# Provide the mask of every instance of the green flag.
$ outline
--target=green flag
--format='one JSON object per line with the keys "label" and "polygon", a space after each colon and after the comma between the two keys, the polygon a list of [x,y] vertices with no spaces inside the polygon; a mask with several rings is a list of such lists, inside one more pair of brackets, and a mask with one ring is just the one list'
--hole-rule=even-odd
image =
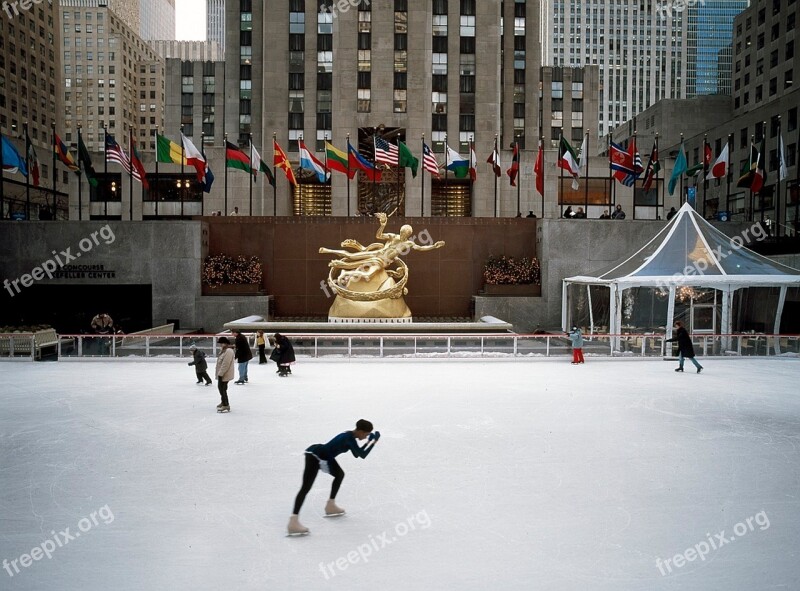
{"label": "green flag", "polygon": [[693,177],[697,175],[701,172],[702,172],[704,167],[703,163],[697,163],[692,167],[687,169],[685,174],[689,177]]}
{"label": "green flag", "polygon": [[81,135],[79,133],[79,144],[78,146],[79,158],[83,166],[83,171],[86,176],[87,180],[92,187],[98,187],[98,181],[96,177],[96,173],[93,167],[89,153],[83,142]]}
{"label": "green flag", "polygon": [[181,164],[182,161],[184,165],[189,164],[181,147],[164,136],[157,134],[157,161],[163,163],[170,163]]}
{"label": "green flag", "polygon": [[673,195],[676,184],[680,178],[687,170],[687,163],[685,149],[682,141],[678,156],[676,159],[668,185],[668,191],[670,196]]}
{"label": "green flag", "polygon": [[409,167],[412,171],[412,177],[416,178],[419,165],[419,161],[402,141],[398,141],[399,151],[399,167]]}

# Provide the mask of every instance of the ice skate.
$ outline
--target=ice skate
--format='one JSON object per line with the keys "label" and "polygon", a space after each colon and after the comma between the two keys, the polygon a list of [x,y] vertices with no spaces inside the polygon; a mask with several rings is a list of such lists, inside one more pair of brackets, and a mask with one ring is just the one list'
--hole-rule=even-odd
{"label": "ice skate", "polygon": [[698,375],[703,369],[703,367],[698,367],[697,370]]}
{"label": "ice skate", "polygon": [[217,407],[217,412],[220,413],[226,413],[230,412],[230,406],[225,406],[221,405]]}
{"label": "ice skate", "polygon": [[238,380],[234,382],[237,385],[241,385],[245,384],[245,382],[241,380]]}
{"label": "ice skate", "polygon": [[674,370],[676,372],[682,372],[684,371],[683,368],[679,367]]}
{"label": "ice skate", "polygon": [[339,516],[345,514],[345,510],[337,506],[334,499],[328,499],[325,509],[325,517],[334,517]]}
{"label": "ice skate", "polygon": [[287,528],[289,536],[297,536],[306,535],[309,533],[309,529],[302,525],[299,521],[298,515],[291,515]]}

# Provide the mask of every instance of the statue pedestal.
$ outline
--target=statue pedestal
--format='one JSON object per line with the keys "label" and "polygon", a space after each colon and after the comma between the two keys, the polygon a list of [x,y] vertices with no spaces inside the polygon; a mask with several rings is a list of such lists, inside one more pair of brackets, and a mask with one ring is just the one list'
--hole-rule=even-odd
{"label": "statue pedestal", "polygon": [[[378,299],[366,301],[351,300],[337,295],[334,302],[329,311],[329,322],[412,322],[411,312],[405,302],[403,297]],[[389,290],[396,285],[395,280],[387,275],[382,269],[369,280],[350,280],[345,288],[349,291],[370,294],[370,297]]]}

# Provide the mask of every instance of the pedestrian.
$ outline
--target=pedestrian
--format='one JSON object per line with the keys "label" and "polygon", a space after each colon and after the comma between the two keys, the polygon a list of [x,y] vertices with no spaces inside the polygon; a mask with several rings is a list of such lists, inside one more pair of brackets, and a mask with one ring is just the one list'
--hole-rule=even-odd
{"label": "pedestrian", "polygon": [[[357,458],[366,458],[380,438],[380,431],[373,432],[373,426],[371,422],[363,419],[357,421],[355,430],[342,432],[325,444],[315,444],[308,447],[305,451],[305,466],[302,482],[302,486],[296,497],[293,512],[288,523],[288,535],[307,535],[310,531],[299,522],[299,513],[306,496],[311,489],[319,470],[331,475],[334,479],[332,485],[331,492],[325,508],[325,516],[330,517],[342,515],[346,512],[335,504],[335,499],[345,474],[335,459],[337,455],[350,451]],[[368,438],[367,443],[360,447],[357,442]]]}
{"label": "pedestrian", "polygon": [[574,215],[574,219],[586,219],[586,215],[584,211],[583,207],[578,207]]}
{"label": "pedestrian", "polygon": [[619,220],[624,220],[626,217],[626,215],[622,208],[620,204],[617,204],[615,209],[611,216],[612,219]]}
{"label": "pedestrian", "polygon": [[572,206],[568,206],[566,210],[563,211],[562,217],[566,219],[570,219],[575,215],[571,207]]}
{"label": "pedestrian", "polygon": [[536,214],[531,210],[529,210],[529,212],[526,218],[537,218]]}
{"label": "pedestrian", "polygon": [[[91,327],[94,333],[98,335],[110,335],[115,333],[113,320],[107,312],[101,312],[94,316],[91,322]],[[96,338],[91,342],[96,343],[96,348],[102,356],[110,353],[110,339],[103,337],[105,338]]]}
{"label": "pedestrian", "polygon": [[221,345],[221,349],[217,358],[215,374],[217,378],[218,388],[221,398],[221,403],[217,407],[217,413],[230,412],[230,407],[227,392],[228,383],[234,378],[234,353],[230,346],[230,340],[226,337],[220,337],[217,342]]}
{"label": "pedestrian", "polygon": [[266,345],[266,341],[263,330],[258,330],[256,336],[256,345],[258,349],[259,353],[259,364],[264,364],[268,363],[265,352]]}
{"label": "pedestrian", "polygon": [[598,218],[601,219],[611,219],[611,217],[607,208],[606,210],[604,210],[602,215]]}
{"label": "pedestrian", "polygon": [[674,370],[677,372],[683,372],[684,358],[688,358],[694,365],[697,369],[698,375],[704,369],[695,358],[695,354],[693,344],[690,336],[688,332],[684,327],[682,321],[675,321],[676,335],[672,338],[664,340],[667,342],[677,342],[679,351],[678,361],[680,366]]}
{"label": "pedestrian", "polygon": [[235,206],[233,210],[229,215],[230,216],[238,216],[240,215],[238,206]]}
{"label": "pedestrian", "polygon": [[238,364],[239,374],[239,379],[235,382],[238,386],[248,382],[248,363],[253,357],[252,351],[246,337],[241,330],[235,330],[235,357]]}
{"label": "pedestrian", "polygon": [[291,374],[291,366],[296,360],[294,350],[292,344],[286,336],[276,332],[273,336],[275,344],[275,349],[270,357],[275,361],[278,366],[278,373],[280,377],[285,377]]}
{"label": "pedestrian", "polygon": [[187,364],[190,366],[194,366],[197,378],[197,384],[199,385],[205,381],[205,385],[207,386],[211,385],[212,381],[208,375],[207,370],[208,365],[207,364],[205,353],[197,348],[195,344],[191,344],[190,349],[193,355],[193,361]]}
{"label": "pedestrian", "polygon": [[584,357],[582,352],[583,342],[583,338],[580,329],[576,326],[572,326],[571,331],[567,335],[571,341],[573,354],[573,359],[572,364],[584,364]]}
{"label": "pedestrian", "polygon": [[675,207],[671,207],[670,211],[667,214],[666,218],[668,221],[672,219],[677,213]]}

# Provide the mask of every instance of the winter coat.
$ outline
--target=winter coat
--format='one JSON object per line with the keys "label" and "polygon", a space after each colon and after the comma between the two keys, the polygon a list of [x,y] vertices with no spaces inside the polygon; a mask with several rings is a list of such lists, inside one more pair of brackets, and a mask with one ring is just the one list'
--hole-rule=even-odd
{"label": "winter coat", "polygon": [[202,373],[206,371],[208,366],[205,358],[205,354],[202,350],[195,349],[193,352],[193,361],[188,365],[195,366],[196,373]]}
{"label": "winter coat", "polygon": [[276,341],[276,350],[278,353],[277,357],[278,357],[277,361],[278,365],[284,365],[296,362],[295,355],[292,344],[286,336],[282,335]]}
{"label": "winter coat", "polygon": [[221,378],[223,381],[228,382],[234,379],[235,375],[234,366],[234,354],[233,349],[228,348],[219,353],[216,364],[216,369],[215,373],[216,377]]}
{"label": "winter coat", "polygon": [[253,357],[252,351],[246,337],[242,333],[238,333],[235,339],[235,349],[236,351],[235,356],[237,363],[243,363],[252,359]]}
{"label": "winter coat", "polygon": [[583,338],[580,330],[577,329],[567,334],[571,342],[573,348],[578,349],[583,348]]}
{"label": "winter coat", "polygon": [[670,339],[668,339],[664,342],[673,342],[677,341],[680,353],[686,358],[694,358],[695,354],[692,342],[688,332],[684,327],[680,327],[677,331],[676,336]]}
{"label": "winter coat", "polygon": [[625,212],[620,209],[615,209],[613,213],[612,211],[611,218],[613,219],[625,220],[626,216]]}

